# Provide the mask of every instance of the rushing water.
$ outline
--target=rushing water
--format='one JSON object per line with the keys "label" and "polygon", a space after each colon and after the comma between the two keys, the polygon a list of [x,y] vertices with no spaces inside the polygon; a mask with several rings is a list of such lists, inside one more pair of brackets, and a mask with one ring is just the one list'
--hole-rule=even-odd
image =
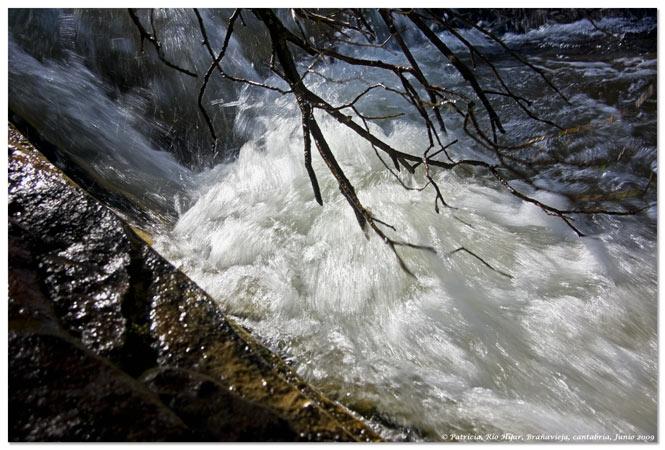
{"label": "rushing water", "polygon": [[[113,93],[92,56],[71,46],[52,58],[14,42],[25,38],[10,36],[10,107],[58,144],[94,176],[158,208],[177,204],[179,218],[156,235],[156,248],[209,292],[219,304],[290,361],[299,373],[330,396],[372,417],[387,436],[439,439],[456,432],[495,432],[565,434],[655,434],[657,401],[656,148],[656,101],[647,94],[656,76],[656,53],[618,44],[586,21],[563,25],[547,25],[523,34],[504,35],[510,45],[527,48],[532,61],[545,69],[571,98],[568,106],[543,85],[542,80],[486,43],[479,33],[467,32],[465,36],[491,53],[516,90],[534,101],[534,110],[566,127],[584,126],[562,138],[503,102],[499,106],[511,140],[518,143],[536,135],[552,136],[523,152],[533,158],[555,155],[562,163],[548,165],[533,187],[519,186],[534,197],[557,206],[570,206],[614,191],[606,205],[647,207],[635,217],[580,216],[575,223],[589,235],[580,239],[560,220],[516,198],[481,173],[437,171],[434,175],[450,208],[435,212],[433,191],[406,191],[385,168],[369,145],[324,116],[317,116],[328,141],[363,203],[379,217],[395,226],[398,238],[435,247],[436,253],[404,248],[398,250],[415,276],[403,272],[391,252],[376,236],[365,237],[322,160],[315,154],[312,161],[320,182],[324,205],[316,204],[304,165],[299,115],[292,98],[255,90],[213,86],[209,105],[227,138],[221,163],[206,164],[165,152],[155,137],[155,129],[164,129],[169,105],[195,101],[196,85],[156,67],[151,93],[133,89]],[[334,65],[320,69],[327,78],[351,80],[336,84],[313,74],[306,80],[310,88],[339,104],[352,98],[368,83],[385,80],[385,75]],[[414,115],[376,125],[373,131],[404,152],[421,153],[428,140]],[[416,55],[439,83],[460,87],[460,78],[412,36]],[[450,151],[457,157],[492,158],[464,136],[459,121],[450,120],[447,140],[460,139]],[[604,19],[599,25],[615,34],[652,30],[655,20]],[[368,113],[403,111],[398,99],[378,93],[360,105]],[[196,29],[182,31],[193,19],[178,11],[172,29],[181,32],[182,48],[197,40]],[[348,50],[399,62],[395,51],[362,48]],[[200,128],[194,144],[179,153],[201,154],[207,130]],[[233,64],[245,63],[241,42],[233,42]],[[399,174],[408,185],[423,186],[424,176]],[[182,63],[204,68],[205,55],[195,55]],[[483,258],[495,271],[466,252],[450,253],[461,245]],[[170,92],[176,99],[154,98],[154,92]],[[126,56],[138,50],[123,41]],[[68,15],[85,24],[85,15]],[[245,68],[245,73],[257,77],[262,73]]]}

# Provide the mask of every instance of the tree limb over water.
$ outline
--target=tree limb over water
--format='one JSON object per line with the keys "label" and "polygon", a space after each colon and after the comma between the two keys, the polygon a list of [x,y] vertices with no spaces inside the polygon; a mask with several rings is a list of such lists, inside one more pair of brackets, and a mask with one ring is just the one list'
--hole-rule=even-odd
{"label": "tree limb over water", "polygon": [[[207,85],[215,71],[224,79],[256,88],[272,90],[284,95],[293,95],[300,111],[305,165],[317,203],[323,204],[317,177],[311,163],[312,141],[338,184],[340,191],[353,210],[358,223],[367,236],[370,228],[388,245],[405,271],[412,274],[395,248],[405,246],[432,251],[431,247],[406,243],[387,236],[384,228],[396,229],[380,219],[359,201],[354,187],[339,164],[315,117],[315,110],[324,113],[370,144],[380,160],[405,189],[422,190],[431,186],[434,192],[434,209],[439,214],[439,205],[450,208],[432,174],[432,169],[447,170],[464,167],[489,174],[510,194],[543,210],[546,214],[558,217],[579,236],[585,235],[574,223],[574,214],[632,215],[647,208],[614,210],[599,208],[560,209],[529,196],[510,183],[515,179],[534,187],[534,179],[543,170],[543,164],[517,157],[512,151],[532,146],[546,137],[534,137],[519,145],[502,143],[497,132],[506,132],[492,97],[507,98],[531,119],[545,124],[561,135],[574,132],[536,114],[529,99],[515,92],[489,58],[459,32],[462,27],[475,29],[497,45],[518,63],[531,70],[544,81],[548,89],[568,103],[569,99],[546,73],[513,50],[491,31],[470,22],[453,10],[382,9],[375,12],[356,9],[329,10],[295,9],[291,11],[292,24],[288,24],[270,9],[251,9],[252,13],[267,31],[271,46],[271,58],[266,63],[269,69],[288,84],[289,90],[230,74],[224,68],[222,63],[239,18],[245,26],[242,9],[236,9],[228,20],[222,48],[217,54],[210,43],[206,27],[199,11],[194,9],[204,45],[211,61],[202,81],[198,97],[198,105],[211,135],[215,152],[218,136],[203,102]],[[370,130],[369,122],[399,118],[404,112],[379,116],[362,113],[356,105],[365,97],[378,89],[404,99],[420,119],[430,143],[421,154],[412,154],[393,147]],[[311,91],[303,81],[311,74],[329,79],[315,69],[316,65],[334,63],[382,71],[402,88],[394,87],[387,82],[368,85],[349,102],[337,105]],[[475,110],[475,101],[469,95],[438,84],[422,70],[423,65],[404,39],[404,27],[429,44],[434,55],[449,63],[465,81],[482,108],[483,117],[489,124],[489,130],[485,130]],[[463,120],[463,130],[474,142],[493,153],[497,161],[493,163],[478,159],[454,159],[447,150],[457,141],[446,142],[447,130],[444,119],[444,107]],[[385,48],[389,44],[397,48],[408,64],[400,64],[345,53],[340,46]],[[190,76],[197,75],[170,62],[164,55],[152,25],[152,33],[147,32],[134,11],[129,11],[143,42],[146,38],[154,46],[160,58],[166,65]],[[420,166],[427,181],[423,187],[408,187],[398,175],[402,168],[413,174]],[[447,32],[467,50],[468,54],[457,54],[437,33],[442,30]],[[490,86],[478,79],[476,69],[479,64],[488,68],[497,86]],[[312,29],[326,29],[328,39],[321,43],[307,32]],[[453,252],[464,251],[479,259],[490,268],[508,277],[465,248],[461,247]],[[391,159],[394,171],[381,156],[381,152]],[[303,61],[308,64],[304,70],[298,70]],[[445,158],[433,159],[442,153]],[[469,57],[471,68],[464,60]]]}

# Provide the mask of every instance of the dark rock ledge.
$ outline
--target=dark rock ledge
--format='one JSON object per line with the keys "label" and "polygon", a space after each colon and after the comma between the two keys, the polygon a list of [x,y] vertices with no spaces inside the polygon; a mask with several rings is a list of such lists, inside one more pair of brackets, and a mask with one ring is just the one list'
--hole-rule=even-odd
{"label": "dark rock ledge", "polygon": [[9,129],[9,152],[8,248],[9,260],[9,441],[285,441],[300,440],[379,441],[379,437],[350,411],[318,393],[247,332],[224,315],[200,288],[156,253],[128,225],[49,163],[13,126]]}

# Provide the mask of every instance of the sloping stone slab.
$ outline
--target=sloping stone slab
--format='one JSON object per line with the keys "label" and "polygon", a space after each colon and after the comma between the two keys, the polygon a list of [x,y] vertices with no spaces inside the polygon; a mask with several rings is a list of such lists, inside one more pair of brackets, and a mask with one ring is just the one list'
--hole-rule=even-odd
{"label": "sloping stone slab", "polygon": [[216,304],[194,283],[155,252],[126,223],[51,165],[23,136],[10,126],[9,159],[9,318],[10,339],[9,436],[12,441],[86,440],[120,440],[141,441],[164,440],[303,440],[378,441],[378,435],[350,411],[322,395],[297,376],[287,365],[221,312]]}

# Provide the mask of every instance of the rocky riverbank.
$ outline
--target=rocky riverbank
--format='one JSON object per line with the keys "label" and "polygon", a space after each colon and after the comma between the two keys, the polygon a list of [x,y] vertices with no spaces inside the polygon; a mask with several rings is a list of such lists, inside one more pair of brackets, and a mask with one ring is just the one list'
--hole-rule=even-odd
{"label": "rocky riverbank", "polygon": [[296,440],[379,441],[378,435],[350,411],[319,394],[244,329],[225,316],[207,294],[155,252],[130,226],[47,161],[12,125],[9,131],[9,440],[16,441],[288,441]]}

